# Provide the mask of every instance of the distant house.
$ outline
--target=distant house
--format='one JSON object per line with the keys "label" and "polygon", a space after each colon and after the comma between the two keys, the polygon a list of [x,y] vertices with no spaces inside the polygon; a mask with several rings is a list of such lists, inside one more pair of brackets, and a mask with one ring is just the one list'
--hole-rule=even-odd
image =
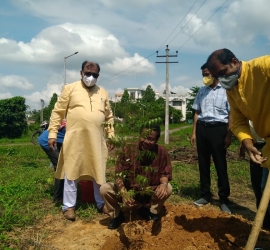
{"label": "distant house", "polygon": [[36,121],[32,118],[32,114],[28,113],[26,115],[26,120],[28,125],[36,123],[34,122]]}
{"label": "distant house", "polygon": [[[186,120],[186,111],[187,99],[187,95],[177,95],[176,93],[172,92],[170,92],[169,97],[169,105],[173,107],[178,110],[181,110],[183,117],[181,120],[184,121]],[[139,88],[126,88],[123,90],[127,90],[131,99],[132,100],[141,99],[143,94],[144,90]],[[117,102],[121,100],[123,93],[116,93],[115,96],[115,100],[113,101]],[[166,97],[166,91],[164,91],[161,97],[165,99]],[[160,96],[159,92],[156,92],[156,98],[157,100]]]}
{"label": "distant house", "polygon": [[[169,105],[176,109],[181,111],[183,116],[181,120],[181,121],[185,121],[186,119],[186,112],[187,100],[187,96],[185,95],[177,95],[176,93],[170,92],[169,97]],[[166,98],[166,91],[164,91],[162,96],[165,100]]]}

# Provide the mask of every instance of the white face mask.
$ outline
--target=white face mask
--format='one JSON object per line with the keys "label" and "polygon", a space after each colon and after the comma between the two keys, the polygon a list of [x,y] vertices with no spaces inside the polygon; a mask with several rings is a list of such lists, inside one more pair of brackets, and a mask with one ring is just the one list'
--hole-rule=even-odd
{"label": "white face mask", "polygon": [[88,87],[90,87],[95,85],[97,81],[96,77],[95,79],[91,74],[91,76],[87,77],[89,76],[84,76],[83,79],[84,84]]}

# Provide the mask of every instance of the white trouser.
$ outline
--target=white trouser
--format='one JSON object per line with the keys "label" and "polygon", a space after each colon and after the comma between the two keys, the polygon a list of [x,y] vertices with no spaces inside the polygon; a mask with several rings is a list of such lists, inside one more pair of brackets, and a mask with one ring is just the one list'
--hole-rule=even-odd
{"label": "white trouser", "polygon": [[[78,180],[68,180],[65,175],[64,183],[63,202],[62,210],[64,211],[68,208],[75,208],[76,204],[77,196],[77,186]],[[93,182],[94,195],[96,203],[97,203],[97,207],[100,208],[104,205],[104,202],[101,196],[100,191],[100,186],[102,185],[97,184],[95,180],[91,181]]]}

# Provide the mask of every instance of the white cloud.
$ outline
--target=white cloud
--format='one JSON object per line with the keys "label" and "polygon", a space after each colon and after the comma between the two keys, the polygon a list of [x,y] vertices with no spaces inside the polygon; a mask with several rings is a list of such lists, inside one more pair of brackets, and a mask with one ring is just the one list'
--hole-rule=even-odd
{"label": "white cloud", "polygon": [[24,77],[15,75],[3,76],[0,75],[0,87],[13,88],[21,89],[26,90],[32,89],[33,88],[33,84],[32,84]]}
{"label": "white cloud", "polygon": [[9,62],[22,62],[37,65],[46,65],[54,68],[56,64],[63,66],[59,62],[60,59],[63,63],[64,58],[76,51],[80,52],[76,55],[74,55],[73,60],[67,58],[66,63],[74,66],[73,62],[78,60],[83,61],[87,59],[98,61],[101,63],[111,61],[117,56],[120,58],[128,56],[128,54],[119,44],[118,40],[106,30],[100,27],[93,25],[76,24],[66,23],[65,24],[52,26],[43,30],[28,43],[18,42],[4,38],[0,38],[0,59]]}
{"label": "white cloud", "polygon": [[47,106],[48,105],[50,100],[54,93],[55,93],[58,95],[60,94],[63,86],[63,76],[57,74],[53,74],[46,86],[40,91],[36,91],[28,95],[24,95],[25,99],[26,97],[26,102],[31,108],[32,109],[40,109],[40,99],[43,99],[45,102],[45,106]]}
{"label": "white cloud", "polygon": [[[189,37],[193,36],[192,40],[197,46],[201,46],[201,50],[205,47],[209,48],[225,46],[226,47],[233,46],[239,48],[244,47],[242,45],[251,46],[258,35],[260,36],[264,36],[270,40],[270,31],[265,24],[270,22],[270,17],[269,13],[270,3],[268,0],[260,0],[256,1],[250,0],[234,0],[226,7],[217,12],[208,22],[207,19],[211,16],[208,11],[208,15],[204,15],[199,12],[191,18],[192,14],[188,14],[185,19],[186,21],[190,20],[186,26],[184,22],[182,25],[183,32]],[[214,13],[215,9],[211,11]]]}
{"label": "white cloud", "polygon": [[135,53],[133,57],[126,57],[122,58],[116,57],[113,61],[112,63],[106,63],[104,66],[105,70],[109,72],[120,72],[124,70],[125,71],[119,74],[120,75],[126,75],[135,72],[140,74],[143,73],[152,74],[155,72],[155,68],[153,64],[148,61],[148,60],[141,56],[137,53]]}
{"label": "white cloud", "polygon": [[[180,46],[179,57],[180,68],[170,66],[170,83],[172,92],[183,93],[192,86],[202,86],[199,68],[205,61],[207,56],[214,50],[224,47],[231,49],[240,59],[250,59],[259,55],[267,54],[269,50],[270,32],[266,24],[270,23],[270,0],[230,0],[197,32],[198,28],[212,15],[223,2],[214,0],[197,0],[190,13],[176,29],[173,35],[165,41],[168,36],[184,16],[195,1],[185,0],[152,0],[146,1],[126,0],[94,0],[90,1],[56,0],[37,1],[33,0],[10,0],[14,6],[14,11],[20,16],[26,16],[42,22],[47,28],[42,30],[35,36],[27,34],[36,34],[41,25],[37,23],[34,29],[24,29],[24,24],[18,23],[13,32],[17,35],[12,35],[9,29],[2,31],[0,41],[0,75],[11,75],[14,62],[21,67],[15,74],[21,74],[19,83],[6,84],[0,83],[0,92],[12,95],[18,94],[10,85],[20,84],[15,88],[27,93],[27,100],[38,107],[40,98],[49,101],[52,93],[61,90],[64,78],[63,71],[64,57],[76,52],[80,52],[66,60],[66,75],[67,83],[80,79],[80,65],[85,60],[91,60],[101,63],[101,73],[97,83],[104,86],[109,92],[114,94],[117,89],[122,89],[126,87],[138,87],[147,83],[152,83],[156,91],[163,92],[165,86],[161,83],[165,78],[164,67],[157,70],[153,62],[157,60],[155,52],[162,44],[168,44],[172,55]],[[182,27],[193,14],[194,16],[187,25]],[[16,40],[8,39],[7,34],[11,37],[20,37]],[[165,54],[163,45],[159,54]],[[202,8],[194,14],[201,4]],[[14,21],[10,16],[10,22]]]}
{"label": "white cloud", "polygon": [[12,98],[10,97],[12,97],[11,93],[7,92],[5,93],[0,93],[0,99]]}

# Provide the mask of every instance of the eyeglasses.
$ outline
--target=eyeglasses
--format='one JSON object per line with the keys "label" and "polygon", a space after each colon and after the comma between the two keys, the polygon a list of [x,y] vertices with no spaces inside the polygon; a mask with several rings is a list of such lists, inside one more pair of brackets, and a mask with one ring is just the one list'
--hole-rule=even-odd
{"label": "eyeglasses", "polygon": [[88,72],[84,72],[84,75],[89,77],[92,76],[97,79],[99,76],[99,74],[97,73]]}

